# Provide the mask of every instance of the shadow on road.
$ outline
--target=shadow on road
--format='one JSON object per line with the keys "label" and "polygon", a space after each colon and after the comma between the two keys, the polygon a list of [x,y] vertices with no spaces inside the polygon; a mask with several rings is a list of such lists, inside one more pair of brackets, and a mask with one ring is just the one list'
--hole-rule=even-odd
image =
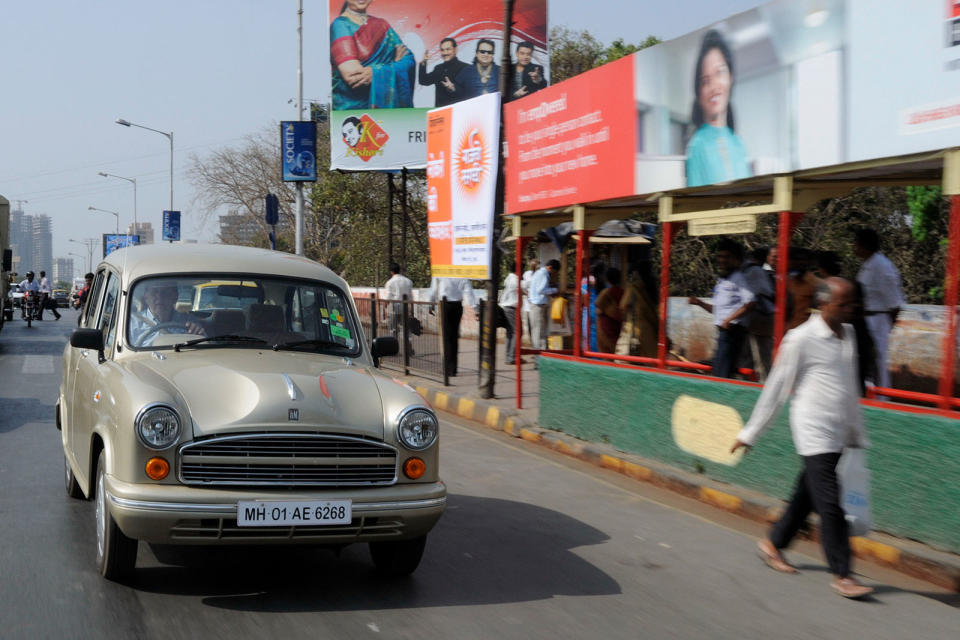
{"label": "shadow on road", "polygon": [[19,355],[42,356],[62,356],[67,339],[59,337],[47,339],[48,338],[35,338],[32,336],[26,336],[30,339],[13,339],[5,333],[3,338],[11,338],[0,341],[0,355],[5,355],[14,356]]}
{"label": "shadow on road", "polygon": [[620,586],[614,579],[572,551],[578,547],[600,544],[609,539],[604,532],[559,512],[520,502],[451,494],[446,513],[429,537],[423,562],[412,577],[392,580],[375,573],[365,545],[351,545],[338,554],[326,549],[295,547],[152,547],[159,561],[180,566],[146,567],[139,569],[132,587],[148,592],[205,596],[203,602],[211,607],[249,611],[334,611],[477,605],[539,600],[561,595],[597,596],[621,593]]}
{"label": "shadow on road", "polygon": [[0,407],[2,407],[3,417],[0,421],[0,434],[13,431],[31,423],[52,423],[55,418],[55,409],[54,404],[46,404],[35,398],[12,397],[0,397]]}

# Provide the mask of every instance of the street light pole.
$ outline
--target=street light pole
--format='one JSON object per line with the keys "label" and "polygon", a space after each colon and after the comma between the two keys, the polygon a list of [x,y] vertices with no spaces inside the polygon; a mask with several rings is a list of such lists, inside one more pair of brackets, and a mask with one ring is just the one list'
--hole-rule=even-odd
{"label": "street light pole", "polygon": [[[303,183],[298,181],[295,186],[296,199],[295,218],[295,255],[304,255],[304,204]],[[297,72],[298,84],[297,111],[297,121],[303,121],[303,76],[302,72],[303,44],[302,28],[303,20],[303,0],[298,0],[298,68]]]}
{"label": "street light pole", "polygon": [[131,127],[137,127],[158,133],[165,136],[169,139],[170,149],[170,210],[173,211],[173,201],[174,161],[174,132],[166,132],[130,122],[122,118],[118,118],[114,121],[122,126]]}
{"label": "street light pole", "polygon": [[119,212],[116,212],[102,209],[91,206],[87,206],[89,211],[97,211],[109,213],[116,217],[116,234],[119,235]]}
{"label": "street light pole", "polygon": [[87,263],[88,265],[87,272],[92,272],[92,260],[93,248],[97,242],[97,238],[86,238],[82,242],[78,240],[72,239],[67,240],[71,242],[84,245],[87,250]]}
{"label": "street light pole", "polygon": [[134,234],[138,234],[137,221],[137,187],[136,178],[129,178],[103,172],[98,172],[98,175],[105,177],[113,177],[131,182],[133,186],[134,199],[133,203],[134,205],[133,212],[133,224]]}

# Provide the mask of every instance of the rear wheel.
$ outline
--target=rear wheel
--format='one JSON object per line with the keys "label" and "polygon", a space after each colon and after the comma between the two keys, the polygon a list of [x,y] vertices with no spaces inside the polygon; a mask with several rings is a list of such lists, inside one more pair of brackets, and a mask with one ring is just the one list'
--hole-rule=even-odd
{"label": "rear wheel", "polygon": [[75,477],[74,473],[66,456],[64,456],[65,478],[65,488],[68,496],[75,499],[82,499],[85,497],[81,488]]}
{"label": "rear wheel", "polygon": [[369,543],[372,560],[378,571],[391,576],[404,576],[413,573],[417,568],[421,560],[425,547],[426,535],[409,540],[373,542]]}
{"label": "rear wheel", "polygon": [[105,485],[105,454],[101,451],[97,465],[95,496],[95,504],[97,543],[97,565],[102,576],[112,581],[123,582],[131,577],[135,566],[138,541],[125,536],[111,516],[106,498]]}

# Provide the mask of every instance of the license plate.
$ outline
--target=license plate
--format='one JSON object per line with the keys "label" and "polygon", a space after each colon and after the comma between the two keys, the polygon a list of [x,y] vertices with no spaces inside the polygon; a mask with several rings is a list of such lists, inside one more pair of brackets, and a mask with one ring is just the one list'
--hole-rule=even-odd
{"label": "license plate", "polygon": [[352,519],[352,500],[338,500],[336,501],[239,501],[237,507],[237,526],[317,526],[341,524],[349,524]]}

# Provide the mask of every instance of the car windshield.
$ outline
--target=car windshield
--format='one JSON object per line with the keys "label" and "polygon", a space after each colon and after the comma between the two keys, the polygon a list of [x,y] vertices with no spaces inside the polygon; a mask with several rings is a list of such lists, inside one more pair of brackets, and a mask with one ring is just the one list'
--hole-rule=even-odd
{"label": "car windshield", "polygon": [[354,356],[359,354],[361,337],[348,297],[337,288],[324,282],[255,276],[191,276],[146,278],[137,281],[130,290],[126,327],[128,344],[135,349],[169,348],[201,338],[229,337],[234,339],[197,341],[188,348],[261,348],[265,345],[295,345],[295,350],[316,351],[338,355]]}

